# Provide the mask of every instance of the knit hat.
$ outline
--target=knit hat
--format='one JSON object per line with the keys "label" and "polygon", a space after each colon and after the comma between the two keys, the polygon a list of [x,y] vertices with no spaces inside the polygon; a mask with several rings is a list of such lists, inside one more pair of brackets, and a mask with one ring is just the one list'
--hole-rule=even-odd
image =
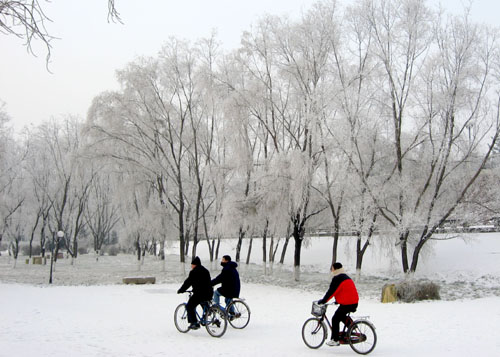
{"label": "knit hat", "polygon": [[201,266],[201,262],[199,257],[197,256],[193,258],[191,263],[192,265]]}
{"label": "knit hat", "polygon": [[333,267],[334,270],[337,270],[342,268],[342,264],[339,262],[335,262],[337,263],[334,263],[332,267]]}

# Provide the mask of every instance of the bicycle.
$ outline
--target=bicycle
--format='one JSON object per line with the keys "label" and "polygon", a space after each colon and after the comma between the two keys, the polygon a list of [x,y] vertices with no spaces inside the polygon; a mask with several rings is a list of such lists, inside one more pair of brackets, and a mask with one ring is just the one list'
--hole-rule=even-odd
{"label": "bicycle", "polygon": [[221,304],[217,305],[222,311],[226,312],[227,318],[229,323],[232,327],[237,329],[241,329],[245,328],[248,324],[250,320],[250,316],[251,314],[250,309],[247,303],[245,303],[245,299],[241,298],[232,298],[231,301],[225,308],[220,305]]}
{"label": "bicycle", "polygon": [[[343,329],[339,334],[339,344],[349,344],[352,349],[359,354],[367,354],[373,351],[376,345],[377,337],[374,325],[368,320],[369,316],[359,316],[352,319],[350,312],[346,318]],[[318,304],[313,300],[311,313],[314,317],[307,319],[303,325],[302,330],[302,337],[304,342],[309,348],[316,349],[322,346],[327,337],[328,332],[332,329],[330,321],[326,315],[327,306],[332,304]],[[326,324],[331,329],[327,330]]]}
{"label": "bicycle", "polygon": [[[214,305],[207,301],[200,304],[202,308],[202,312],[201,316],[197,308],[196,315],[201,326],[204,326],[209,334],[214,337],[222,337],[226,331],[228,321],[226,313],[218,305]],[[187,319],[187,311],[186,309],[187,301],[177,306],[174,313],[174,323],[178,331],[182,333],[187,333],[189,330],[189,323]],[[192,291],[186,291],[190,297],[193,295]]]}

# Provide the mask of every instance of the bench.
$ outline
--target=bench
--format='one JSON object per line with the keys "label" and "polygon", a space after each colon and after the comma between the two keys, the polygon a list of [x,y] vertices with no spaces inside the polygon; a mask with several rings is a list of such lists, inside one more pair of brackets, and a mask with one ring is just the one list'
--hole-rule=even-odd
{"label": "bench", "polygon": [[156,278],[155,277],[147,276],[145,277],[126,277],[122,279],[124,284],[155,284],[156,280]]}

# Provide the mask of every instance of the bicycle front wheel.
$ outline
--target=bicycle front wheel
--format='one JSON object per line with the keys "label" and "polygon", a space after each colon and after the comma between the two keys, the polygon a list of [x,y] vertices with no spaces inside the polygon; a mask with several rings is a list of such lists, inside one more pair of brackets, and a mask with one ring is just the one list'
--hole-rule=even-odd
{"label": "bicycle front wheel", "polygon": [[377,337],[374,326],[370,322],[361,320],[359,321],[355,321],[351,326],[348,331],[348,338],[349,344],[353,350],[359,354],[365,355],[373,351],[376,345]]}
{"label": "bicycle front wheel", "polygon": [[245,328],[248,324],[250,319],[250,315],[251,313],[249,307],[246,303],[241,300],[233,300],[226,308],[227,313],[229,322],[231,326],[237,329],[241,329]]}
{"label": "bicycle front wheel", "polygon": [[174,323],[179,332],[184,333],[188,332],[189,328],[189,324],[187,319],[187,315],[186,304],[179,304],[175,310],[174,315]]}
{"label": "bicycle front wheel", "polygon": [[211,336],[215,337],[219,337],[223,336],[226,331],[227,327],[227,318],[225,312],[220,309],[219,307],[215,306],[211,306],[206,314],[205,321],[205,326],[207,331]]}
{"label": "bicycle front wheel", "polygon": [[327,330],[325,325],[320,319],[316,318],[310,318],[303,323],[302,332],[302,337],[304,342],[309,348],[316,349],[322,346],[327,336]]}

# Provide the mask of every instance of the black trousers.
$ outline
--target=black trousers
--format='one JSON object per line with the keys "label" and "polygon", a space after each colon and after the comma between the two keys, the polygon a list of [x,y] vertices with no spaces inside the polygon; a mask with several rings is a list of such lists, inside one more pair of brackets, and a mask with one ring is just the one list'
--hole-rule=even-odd
{"label": "black trousers", "polygon": [[188,321],[191,325],[198,322],[196,314],[196,307],[200,304],[208,300],[206,299],[196,295],[192,295],[189,299],[186,305],[187,315]]}
{"label": "black trousers", "polygon": [[355,312],[358,306],[358,304],[354,304],[350,305],[340,305],[332,317],[332,339],[336,341],[340,340],[339,339],[339,328],[341,320],[345,325],[346,323],[346,318],[347,314],[351,312]]}

